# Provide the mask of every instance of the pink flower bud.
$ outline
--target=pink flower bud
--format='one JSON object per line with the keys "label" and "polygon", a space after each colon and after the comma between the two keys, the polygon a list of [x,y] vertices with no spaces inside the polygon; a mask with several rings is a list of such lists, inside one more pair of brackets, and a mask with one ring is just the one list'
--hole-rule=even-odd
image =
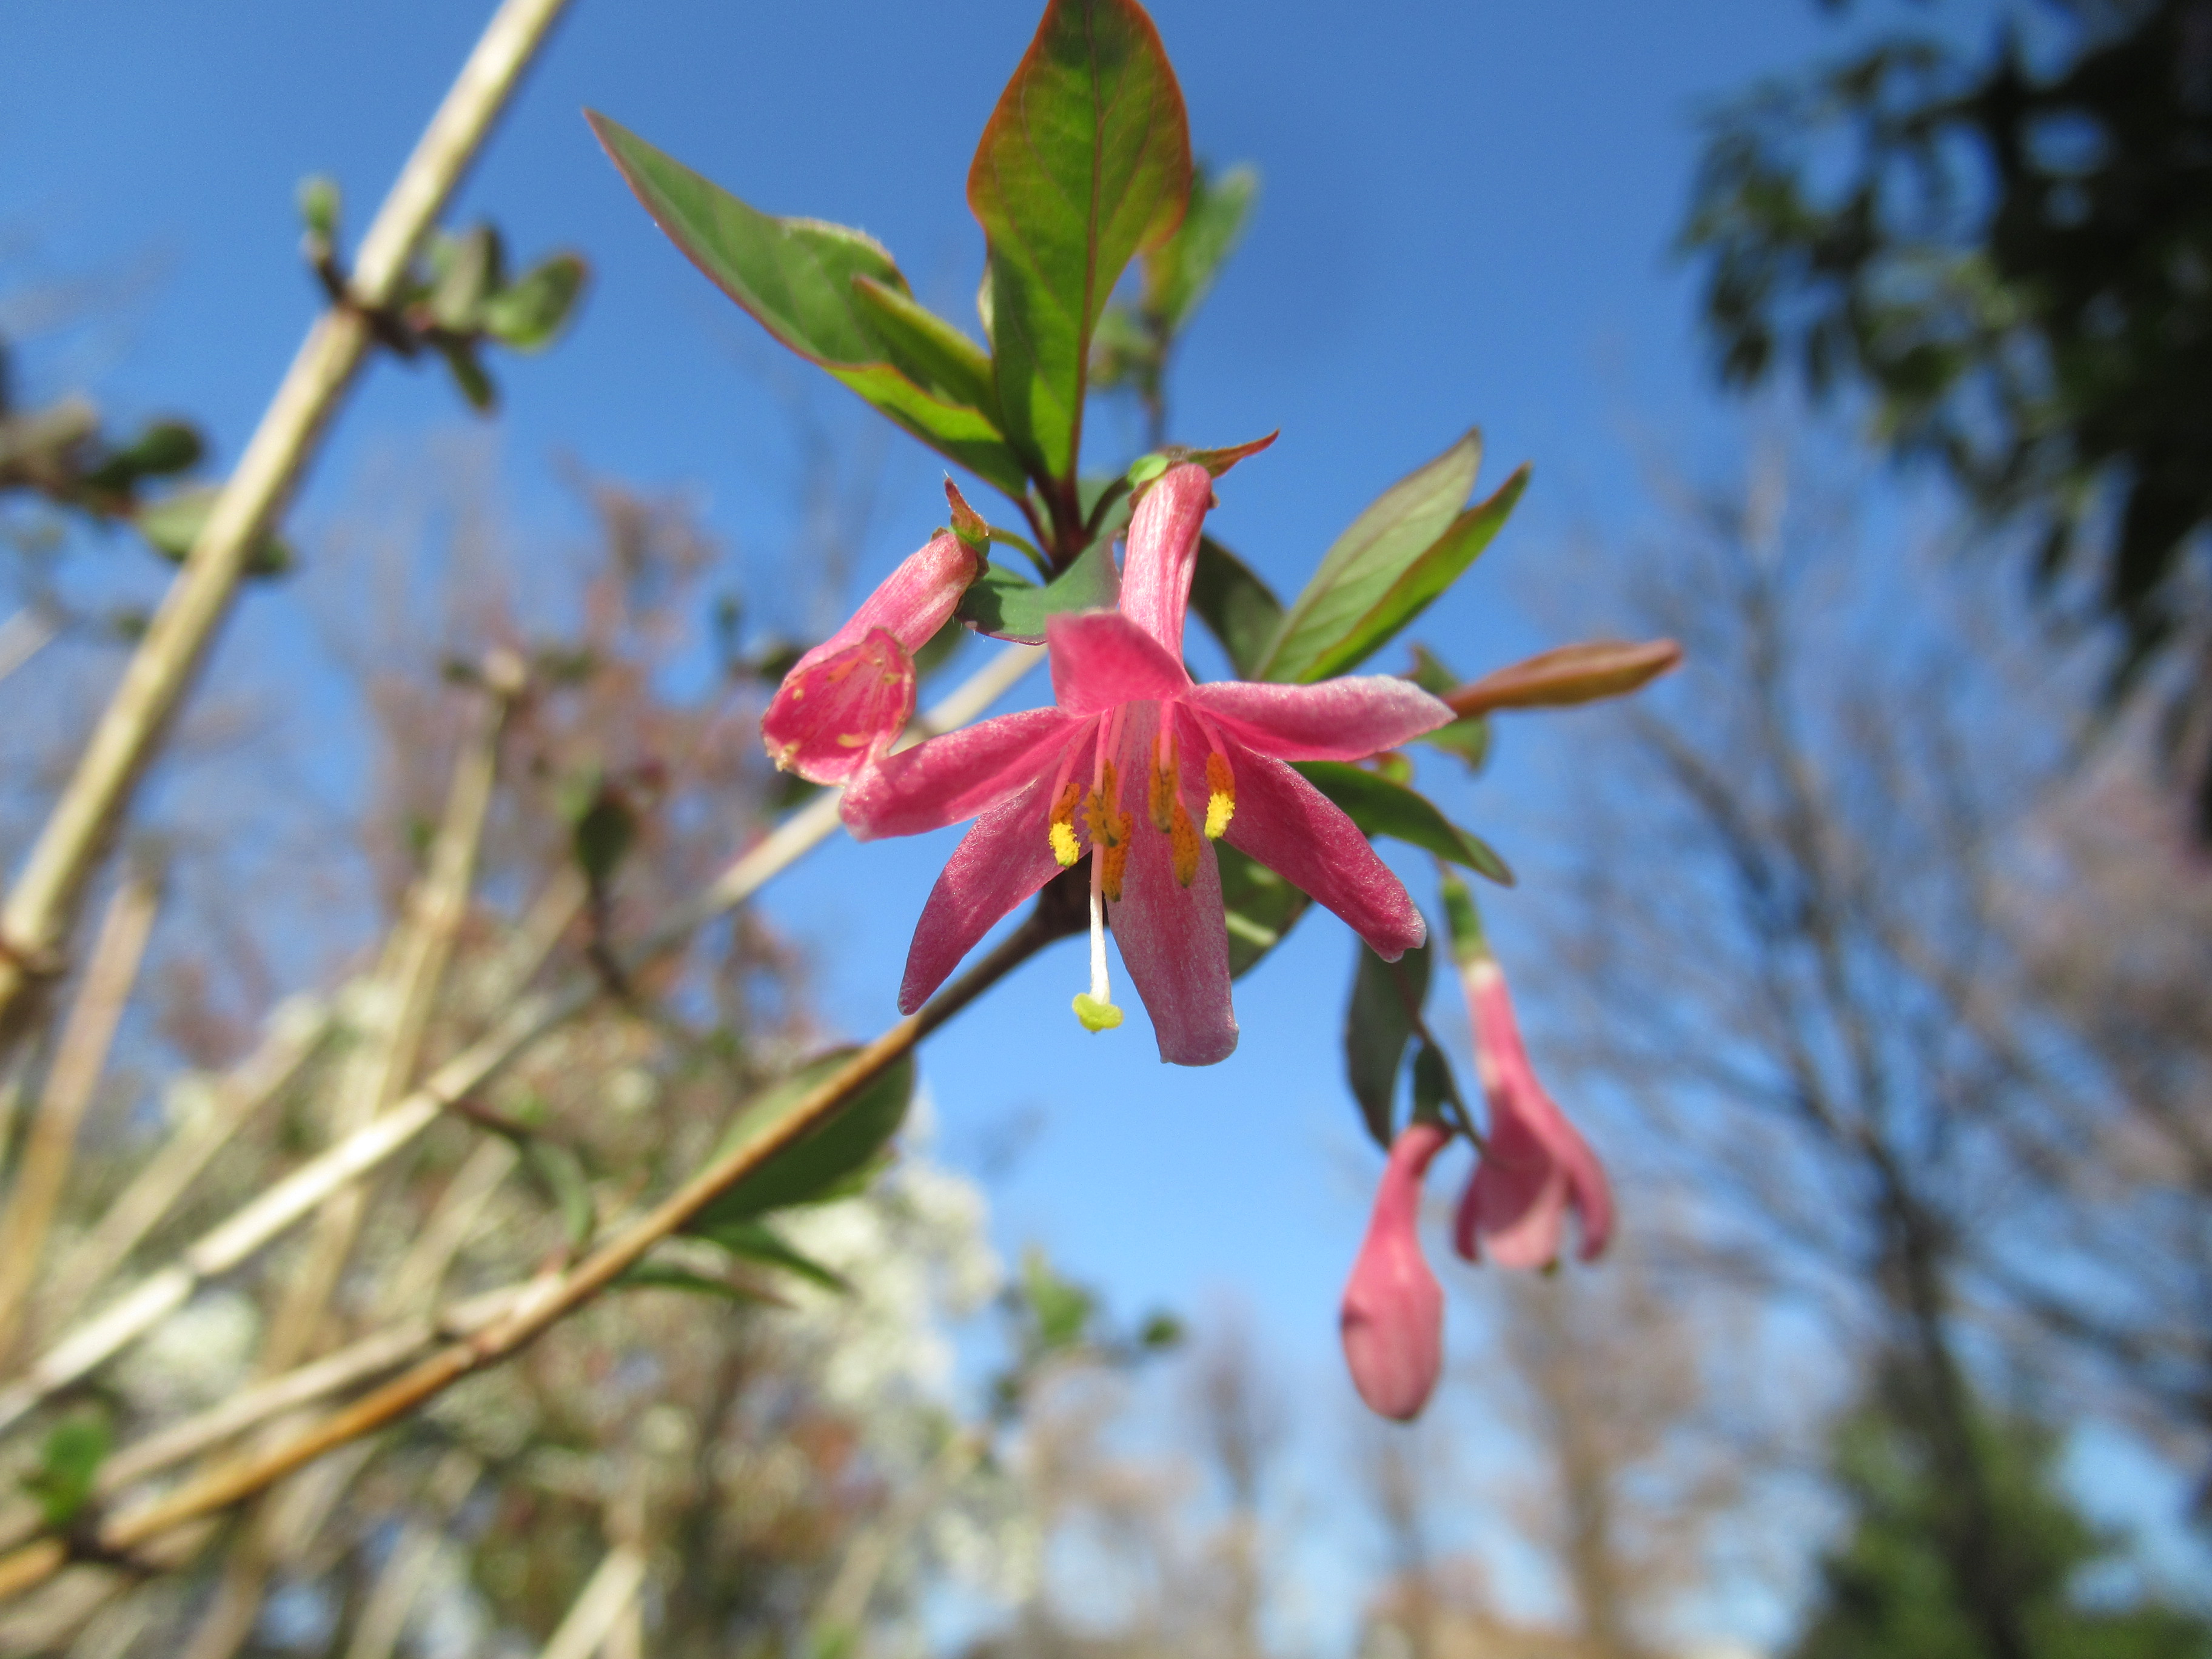
{"label": "pink flower bud", "polygon": [[1377,1414],[1402,1422],[1414,1419],[1426,1404],[1440,1376],[1443,1361],[1443,1292],[1421,1250],[1417,1227],[1422,1180],[1427,1166],[1450,1138],[1441,1126],[1416,1122],[1397,1137],[1379,1185],[1370,1224],[1344,1295],[1340,1313],[1340,1334],[1349,1370],[1360,1398]]}
{"label": "pink flower bud", "polygon": [[777,766],[817,783],[841,782],[881,754],[904,728],[915,708],[915,672],[911,656],[950,618],[969,583],[982,572],[983,561],[950,532],[941,532],[900,565],[834,635],[805,653],[786,676],[761,722],[764,744]]}
{"label": "pink flower bud", "polygon": [[1558,1260],[1569,1208],[1580,1217],[1582,1260],[1594,1260],[1607,1246],[1613,1224],[1613,1202],[1607,1178],[1593,1152],[1535,1079],[1519,1032],[1506,982],[1494,959],[1483,953],[1468,963],[1462,970],[1476,1033],[1478,1064],[1491,1115],[1487,1142],[1457,1211],[1453,1241],[1459,1254],[1473,1261],[1481,1247],[1497,1264],[1510,1268],[1545,1268]]}

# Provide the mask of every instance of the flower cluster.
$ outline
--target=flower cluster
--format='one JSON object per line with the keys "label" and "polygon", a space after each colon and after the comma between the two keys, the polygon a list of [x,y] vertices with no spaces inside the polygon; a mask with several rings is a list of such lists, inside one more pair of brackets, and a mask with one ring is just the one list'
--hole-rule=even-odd
{"label": "flower cluster", "polygon": [[[1456,1210],[1452,1241],[1458,1254],[1472,1262],[1486,1252],[1500,1267],[1547,1269],[1558,1261],[1570,1209],[1579,1218],[1581,1259],[1592,1261],[1605,1249],[1613,1225],[1610,1185],[1593,1152],[1536,1078],[1523,1045],[1504,974],[1478,934],[1462,944],[1461,969],[1475,1036],[1477,1065],[1489,1114],[1488,1130]],[[1379,1185],[1368,1231],[1341,1301],[1340,1331],[1348,1368],[1362,1400],[1381,1416],[1408,1421],[1423,1409],[1442,1372],[1443,1295],[1417,1237],[1420,1190],[1425,1170],[1451,1137],[1441,1125],[1416,1121],[1396,1137]]]}

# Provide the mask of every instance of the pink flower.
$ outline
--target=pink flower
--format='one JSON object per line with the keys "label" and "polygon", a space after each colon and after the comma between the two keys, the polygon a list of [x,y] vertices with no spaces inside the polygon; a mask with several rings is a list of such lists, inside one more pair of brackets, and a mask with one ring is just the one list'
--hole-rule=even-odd
{"label": "pink flower", "polygon": [[1422,1179],[1430,1163],[1451,1138],[1442,1126],[1415,1122],[1395,1139],[1377,1190],[1370,1224],[1343,1297],[1339,1324],[1346,1361],[1357,1391],[1369,1407],[1382,1416],[1405,1422],[1419,1415],[1432,1393],[1442,1370],[1443,1292],[1421,1250],[1417,1229]]}
{"label": "pink flower", "polygon": [[1047,627],[1055,705],[981,723],[889,757],[856,778],[842,806],[857,838],[915,834],[977,817],[936,884],[916,928],[900,994],[902,1011],[916,1010],[995,921],[1091,852],[1091,987],[1074,1001],[1079,1018],[1094,1031],[1121,1023],[1109,994],[1103,932],[1106,914],[1167,1062],[1199,1066],[1224,1060],[1236,1047],[1225,927],[1213,842],[1224,837],[1338,914],[1388,961],[1425,939],[1420,913],[1350,819],[1284,763],[1291,760],[1359,760],[1449,722],[1449,708],[1405,680],[1376,676],[1304,685],[1193,682],[1181,661],[1184,616],[1212,482],[1204,467],[1186,463],[1162,476],[1140,501],[1129,528],[1119,610],[1054,617]]}
{"label": "pink flower", "polygon": [[951,617],[969,585],[981,573],[985,562],[949,531],[941,531],[898,567],[836,634],[803,655],[784,678],[762,720],[762,733],[768,753],[777,766],[817,783],[842,782],[884,750],[902,732],[915,710],[916,678],[912,656]]}
{"label": "pink flower", "polygon": [[1581,1222],[1581,1260],[1592,1261],[1605,1249],[1613,1226],[1613,1202],[1607,1178],[1594,1153],[1536,1079],[1522,1041],[1504,976],[1487,952],[1474,956],[1462,969],[1476,1031],[1478,1064],[1491,1115],[1487,1141],[1456,1212],[1454,1240],[1458,1254],[1473,1261],[1480,1243],[1499,1265],[1510,1268],[1548,1267],[1559,1257],[1567,1209],[1575,1209]]}

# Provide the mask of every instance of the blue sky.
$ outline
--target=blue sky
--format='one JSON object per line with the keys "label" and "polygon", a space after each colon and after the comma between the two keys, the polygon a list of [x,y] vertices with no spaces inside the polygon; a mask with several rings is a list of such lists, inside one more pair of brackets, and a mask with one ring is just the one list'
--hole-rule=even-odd
{"label": "blue sky", "polygon": [[[1667,254],[1689,183],[1699,104],[1834,43],[1812,5],[1748,0],[1658,7],[1617,0],[1433,5],[1161,0],[1153,9],[1179,70],[1201,155],[1260,167],[1264,191],[1252,233],[1188,337],[1174,380],[1177,437],[1224,443],[1281,427],[1280,443],[1224,482],[1215,530],[1287,592],[1365,501],[1475,423],[1487,434],[1486,483],[1527,459],[1535,480],[1514,524],[1418,633],[1468,673],[1555,642],[1515,605],[1579,530],[1620,531],[1647,513],[1640,467],[1653,450],[1695,465],[1741,443],[1692,340],[1691,278]],[[574,334],[543,358],[501,361],[500,479],[521,524],[550,538],[581,532],[557,455],[633,483],[694,489],[755,596],[812,590],[776,558],[798,522],[798,458],[778,386],[801,375],[659,238],[601,157],[579,113],[596,106],[763,208],[860,225],[890,246],[921,295],[968,325],[981,243],[961,194],[974,138],[1036,21],[1033,0],[796,7],[580,0],[463,191],[454,218],[494,215],[521,257],[562,245],[588,254],[595,280]],[[188,410],[234,459],[315,310],[298,258],[295,185],[312,171],[339,179],[356,236],[481,24],[480,4],[311,7],[243,0],[221,8],[99,3],[19,12],[0,118],[0,215],[12,283],[94,272],[143,277],[94,351],[28,358],[26,392],[51,394],[85,375],[116,417]],[[1334,1311],[1376,1162],[1356,1135],[1335,1047],[1352,942],[1320,914],[1237,992],[1244,1045],[1230,1063],[1198,1073],[1161,1067],[1139,1018],[1113,1036],[1085,1037],[1067,1014],[1080,947],[1064,945],[934,1042],[926,1060],[949,1158],[969,1162],[1032,1111],[1036,1133],[993,1194],[1005,1243],[1037,1238],[1126,1311],[1233,1290],[1252,1304],[1291,1391],[1327,1440],[1351,1408],[1335,1350]],[[838,843],[772,891],[773,915],[814,949],[828,1017],[856,1035],[889,1020],[906,937],[951,836],[861,848]],[[341,417],[290,521],[310,562],[319,532],[355,507],[372,463],[476,425],[437,373],[378,362]],[[1440,797],[1507,854],[1533,853],[1541,751],[1572,753],[1576,719],[1509,727],[1501,765],[1473,787],[1431,765]],[[944,515],[934,457],[896,441],[854,594],[915,545]],[[224,661],[295,652],[313,630],[300,593],[282,584],[252,592],[222,646]],[[1093,418],[1092,460],[1127,459],[1134,422],[1115,410]],[[832,386],[813,405],[833,434],[857,434],[872,416]],[[1509,953],[1543,894],[1527,890],[1489,906]]]}

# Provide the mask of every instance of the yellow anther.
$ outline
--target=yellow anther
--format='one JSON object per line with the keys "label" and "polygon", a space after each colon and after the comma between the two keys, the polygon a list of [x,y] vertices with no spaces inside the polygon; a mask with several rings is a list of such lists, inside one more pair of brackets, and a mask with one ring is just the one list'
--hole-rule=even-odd
{"label": "yellow anther", "polygon": [[1073,1000],[1073,1008],[1079,1020],[1087,1030],[1095,1033],[1116,1028],[1123,1023],[1123,1012],[1118,1006],[1085,994],[1078,994]]}
{"label": "yellow anther", "polygon": [[1048,840],[1057,862],[1063,868],[1073,866],[1080,855],[1080,847],[1072,822],[1081,794],[1079,786],[1072,780],[1063,785],[1051,811],[1048,831]]}
{"label": "yellow anther", "polygon": [[1195,827],[1179,795],[1174,801],[1170,830],[1172,868],[1177,883],[1187,889],[1197,874],[1201,844]]}
{"label": "yellow anther", "polygon": [[1208,839],[1218,841],[1225,831],[1235,813],[1235,792],[1233,775],[1225,756],[1218,752],[1209,752],[1206,760],[1206,779],[1209,793],[1204,832]]}

